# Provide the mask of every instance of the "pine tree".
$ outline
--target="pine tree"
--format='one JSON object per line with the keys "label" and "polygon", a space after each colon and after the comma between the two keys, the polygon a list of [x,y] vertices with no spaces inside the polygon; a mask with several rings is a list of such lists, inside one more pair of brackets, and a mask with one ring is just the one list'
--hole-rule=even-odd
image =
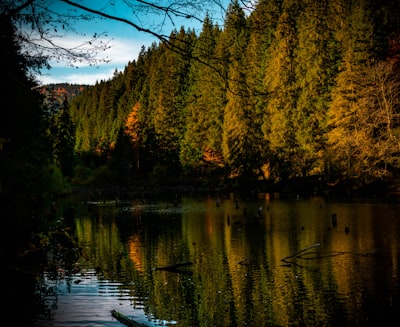
{"label": "pine tree", "polygon": [[221,155],[222,111],[223,104],[219,95],[222,93],[219,88],[221,77],[218,73],[218,68],[215,57],[215,50],[220,28],[214,26],[207,16],[204,21],[202,31],[197,40],[193,50],[193,58],[191,62],[191,68],[189,73],[190,85],[187,96],[186,117],[185,125],[186,129],[184,138],[181,144],[180,161],[185,168],[190,170],[197,169],[201,166],[203,162],[210,166],[210,170],[213,166],[222,164]]}
{"label": "pine tree", "polygon": [[74,153],[75,141],[75,127],[72,122],[71,117],[69,113],[69,106],[66,97],[59,112],[55,113],[52,119],[51,135],[53,147],[53,155],[55,158],[56,162],[60,167],[62,172],[65,177],[72,177],[73,173],[74,161],[75,157]]}
{"label": "pine tree", "polygon": [[268,99],[264,86],[263,78],[265,74],[267,62],[267,58],[266,54],[274,40],[276,28],[279,17],[281,11],[282,1],[278,0],[273,1],[269,0],[258,1],[255,9],[248,18],[248,24],[250,31],[249,42],[246,51],[243,55],[243,64],[247,67],[246,72],[246,82],[248,86],[249,94],[254,107],[254,112],[252,124],[254,133],[257,133],[256,139],[259,146],[259,154],[261,162],[255,161],[255,169],[261,164],[261,170],[260,174],[267,179],[270,173],[269,168],[270,167],[268,158],[270,154],[268,142],[264,139],[262,130],[264,109]]}
{"label": "pine tree", "polygon": [[295,137],[298,148],[296,155],[296,159],[304,175],[315,174],[323,174],[325,165],[325,137],[326,129],[325,125],[330,96],[334,81],[334,77],[337,72],[331,69],[337,65],[338,57],[338,49],[333,39],[329,16],[329,1],[325,0],[320,1],[304,0],[301,6],[301,10],[297,21],[298,31],[297,35],[298,41],[294,54],[296,98],[296,105],[291,118],[295,132]]}
{"label": "pine tree", "polygon": [[298,146],[296,142],[295,133],[292,117],[293,111],[296,106],[296,95],[294,61],[294,52],[297,45],[296,16],[297,8],[295,5],[284,8],[278,22],[274,40],[266,56],[266,67],[264,79],[265,87],[265,91],[268,95],[266,106],[264,110],[263,123],[263,133],[266,141],[269,145],[270,151],[269,160],[271,169],[270,173],[272,178],[276,180],[285,179],[291,176],[297,176],[302,174],[299,165],[293,159],[298,157]]}
{"label": "pine tree", "polygon": [[249,41],[249,30],[244,13],[236,1],[229,9],[225,22],[225,41],[230,54],[229,63],[227,102],[224,113],[223,144],[223,150],[225,161],[230,171],[231,176],[240,176],[247,180],[255,176],[260,168],[261,164],[261,134],[259,130],[260,126],[259,121],[252,97],[252,93],[247,82],[248,67],[246,58],[243,54],[243,49],[246,49]]}
{"label": "pine tree", "polygon": [[[164,49],[157,63],[159,80],[160,85],[158,85],[157,90],[154,115],[153,114],[155,132],[157,139],[157,143],[160,153],[160,160],[167,162],[170,161],[177,161],[177,152],[179,148],[179,143],[180,133],[179,129],[180,121],[182,117],[182,113],[178,112],[177,103],[177,95],[176,90],[178,82],[177,78],[179,74],[179,55],[165,48]],[[173,33],[170,37],[174,38]]]}
{"label": "pine tree", "polygon": [[225,20],[224,30],[221,39],[228,54],[228,75],[227,103],[224,110],[223,138],[222,140],[224,160],[232,176],[237,176],[243,173],[249,174],[249,167],[247,166],[252,164],[246,160],[246,150],[249,145],[248,138],[248,131],[251,123],[249,102],[249,93],[246,83],[246,73],[244,65],[242,61],[242,50],[247,48],[248,38],[248,30],[245,15],[238,2],[234,1],[228,8]]}

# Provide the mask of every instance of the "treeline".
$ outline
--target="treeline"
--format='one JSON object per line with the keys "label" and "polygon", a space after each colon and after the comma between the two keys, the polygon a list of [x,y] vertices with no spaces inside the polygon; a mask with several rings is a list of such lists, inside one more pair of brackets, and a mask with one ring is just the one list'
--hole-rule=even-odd
{"label": "treeline", "polygon": [[58,83],[54,84],[50,84],[43,86],[38,87],[39,92],[44,96],[44,105],[49,108],[53,109],[53,111],[58,111],[62,107],[65,100],[69,101],[80,94],[84,89],[88,87],[88,85],[81,85],[65,83]]}
{"label": "treeline", "polygon": [[[363,185],[379,180],[392,180],[398,175],[400,162],[400,5],[398,1],[354,0],[301,0],[295,1],[261,0],[249,14],[235,1],[228,8],[223,26],[219,26],[206,17],[200,34],[183,28],[170,34],[169,43],[154,44],[148,48],[143,48],[137,59],[127,64],[123,72],[116,72],[113,78],[88,88],[70,102],[70,114],[75,127],[75,150],[86,165],[97,169],[97,173],[110,181],[123,184],[146,180],[158,183],[176,181],[200,182],[233,179],[248,182],[258,180],[284,182],[297,178],[316,177],[333,184],[351,181]],[[83,165],[76,167],[76,179],[83,178]]]}

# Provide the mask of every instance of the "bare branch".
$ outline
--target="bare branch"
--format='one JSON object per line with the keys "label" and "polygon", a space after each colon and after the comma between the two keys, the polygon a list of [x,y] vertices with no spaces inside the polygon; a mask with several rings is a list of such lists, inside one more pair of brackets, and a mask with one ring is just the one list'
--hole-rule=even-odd
{"label": "bare branch", "polygon": [[122,22],[133,27],[137,30],[141,32],[145,32],[154,36],[160,40],[160,41],[165,42],[167,41],[167,36],[159,34],[156,33],[146,28],[144,28],[140,26],[129,20],[125,19],[121,17],[110,15],[79,4],[72,1],[66,0],[61,0],[61,1],[70,5],[91,13],[111,20]]}
{"label": "bare branch", "polygon": [[[102,7],[92,3],[86,5],[75,0],[61,0],[56,4],[48,0],[6,0],[0,7],[0,15],[10,15],[18,27],[18,38],[25,55],[32,58],[41,58],[43,62],[48,61],[65,62],[74,68],[79,64],[84,63],[95,65],[101,62],[110,62],[109,58],[105,57],[99,58],[99,54],[104,52],[111,47],[110,40],[106,40],[107,32],[95,33],[89,36],[74,28],[74,22],[91,21],[97,18],[112,21],[119,22],[132,27],[137,31],[147,34],[158,40],[171,50],[186,56],[192,54],[188,54],[187,40],[180,40],[178,34],[173,35],[173,31],[167,31],[174,36],[167,35],[163,30],[168,26],[175,26],[178,21],[187,20],[202,22],[207,13],[211,20],[213,10],[216,16],[224,17],[226,8],[222,0],[181,0],[171,1],[163,0],[159,1],[147,0],[110,0]],[[75,39],[73,45],[70,41],[71,33],[86,38],[79,45]],[[158,17],[156,24],[149,22],[149,17]],[[117,4],[125,6],[122,12]],[[204,63],[201,58],[193,58]],[[142,21],[141,16],[147,19]],[[245,3],[250,2],[241,0]]]}
{"label": "bare branch", "polygon": [[13,8],[10,6],[5,7],[5,15],[14,16],[18,13],[22,11],[26,8],[33,4],[36,1],[34,0],[29,0],[25,2],[21,4],[21,5],[14,8]]}

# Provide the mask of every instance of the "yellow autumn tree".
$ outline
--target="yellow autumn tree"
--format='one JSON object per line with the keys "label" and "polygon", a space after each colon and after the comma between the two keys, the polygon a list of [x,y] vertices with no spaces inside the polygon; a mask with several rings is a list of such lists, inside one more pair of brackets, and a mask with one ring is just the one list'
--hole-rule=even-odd
{"label": "yellow autumn tree", "polygon": [[126,120],[125,127],[125,133],[129,138],[132,143],[133,153],[135,165],[136,169],[139,170],[140,166],[140,127],[139,118],[140,104],[136,103],[133,107]]}
{"label": "yellow autumn tree", "polygon": [[139,132],[138,134],[139,126],[139,122],[138,115],[140,107],[140,103],[136,103],[133,107],[126,120],[125,127],[125,132],[130,138],[133,143],[135,143],[139,141]]}
{"label": "yellow autumn tree", "polygon": [[341,74],[337,84],[343,85],[333,93],[333,100],[329,114],[330,131],[328,135],[328,139],[330,160],[334,168],[345,176],[366,179],[371,178],[381,178],[389,175],[391,170],[399,167],[400,139],[400,78],[395,63],[389,61],[367,64],[362,68],[348,70],[345,74]]}

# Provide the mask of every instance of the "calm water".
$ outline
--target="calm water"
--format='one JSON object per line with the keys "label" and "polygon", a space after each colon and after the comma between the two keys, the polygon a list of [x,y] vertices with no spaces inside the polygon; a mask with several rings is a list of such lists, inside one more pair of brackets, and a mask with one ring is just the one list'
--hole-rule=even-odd
{"label": "calm water", "polygon": [[[57,278],[45,274],[45,284],[54,291],[46,296],[50,319],[43,318],[37,326],[124,326],[110,315],[113,309],[148,326],[361,326],[394,325],[399,322],[400,296],[400,205],[376,200],[360,200],[336,201],[318,197],[304,199],[290,198],[285,199],[269,194],[260,194],[252,199],[237,198],[233,195],[209,196],[204,195],[186,196],[164,200],[144,199],[121,202],[116,206],[111,201],[99,206],[94,205],[89,214],[76,217],[76,234],[84,253],[73,274],[67,274],[60,268]],[[182,263],[189,264],[176,270],[160,270],[155,268]]]}

